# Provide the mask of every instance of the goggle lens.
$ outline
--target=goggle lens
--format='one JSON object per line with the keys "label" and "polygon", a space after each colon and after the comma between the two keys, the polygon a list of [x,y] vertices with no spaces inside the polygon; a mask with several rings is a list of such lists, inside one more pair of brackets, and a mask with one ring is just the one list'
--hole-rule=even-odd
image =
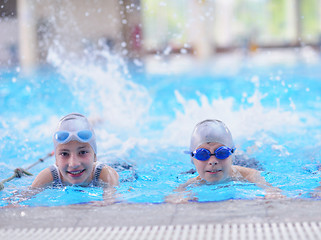
{"label": "goggle lens", "polygon": [[209,159],[209,158],[211,154],[209,150],[208,149],[200,148],[201,149],[197,149],[195,154],[194,157],[198,160],[204,161],[208,159]]}
{"label": "goggle lens", "polygon": [[[56,141],[60,143],[63,143],[67,142],[70,137],[70,135],[74,135],[73,134],[66,131],[59,131],[55,133],[54,137]],[[92,137],[93,135],[91,131],[89,130],[84,130],[77,132],[76,136],[77,140],[84,142],[88,142]]]}
{"label": "goggle lens", "polygon": [[207,149],[203,148],[200,148],[192,152],[192,157],[196,158],[197,160],[204,161],[208,160],[212,155],[221,160],[228,158],[234,151],[234,149],[231,149],[225,146],[221,146],[215,150],[214,154],[210,154],[212,153]]}
{"label": "goggle lens", "polygon": [[66,140],[66,138],[67,140],[70,134],[68,132],[64,132],[60,131],[55,133],[55,137],[56,141],[61,142],[67,141]]}
{"label": "goggle lens", "polygon": [[81,140],[85,141],[89,141],[92,136],[92,132],[88,130],[81,130],[83,131],[79,131],[77,134],[77,135]]}
{"label": "goggle lens", "polygon": [[222,147],[218,148],[215,152],[216,157],[219,159],[224,159],[228,158],[231,154],[231,149],[225,147]]}

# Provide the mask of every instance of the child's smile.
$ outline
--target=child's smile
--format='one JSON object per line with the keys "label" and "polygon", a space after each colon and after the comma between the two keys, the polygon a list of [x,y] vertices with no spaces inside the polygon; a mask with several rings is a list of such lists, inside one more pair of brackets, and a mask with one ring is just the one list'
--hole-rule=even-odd
{"label": "child's smile", "polygon": [[83,174],[86,169],[82,169],[84,170],[74,171],[67,171],[68,174],[72,177],[79,177]]}

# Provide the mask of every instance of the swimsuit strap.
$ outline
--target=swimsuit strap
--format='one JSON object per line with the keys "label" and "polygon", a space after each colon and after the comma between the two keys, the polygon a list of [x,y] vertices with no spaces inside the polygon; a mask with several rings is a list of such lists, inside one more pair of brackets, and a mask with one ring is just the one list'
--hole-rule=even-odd
{"label": "swimsuit strap", "polygon": [[60,187],[62,186],[62,182],[59,174],[58,167],[55,165],[51,165],[49,168],[51,172],[53,179],[53,187]]}
{"label": "swimsuit strap", "polygon": [[[53,187],[59,187],[63,186],[60,176],[58,168],[56,165],[51,165],[49,168],[51,172],[53,179]],[[91,186],[100,186],[100,180],[99,180],[101,172],[103,168],[106,164],[102,163],[97,163],[95,167],[93,179],[91,184],[93,185]]]}
{"label": "swimsuit strap", "polygon": [[100,186],[100,175],[102,170],[105,166],[107,164],[101,163],[97,163],[94,171],[94,176],[92,182],[93,186]]}

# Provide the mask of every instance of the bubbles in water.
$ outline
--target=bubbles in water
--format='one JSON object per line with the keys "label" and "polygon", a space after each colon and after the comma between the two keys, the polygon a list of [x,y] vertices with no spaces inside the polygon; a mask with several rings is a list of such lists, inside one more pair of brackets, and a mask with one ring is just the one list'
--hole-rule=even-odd
{"label": "bubbles in water", "polygon": [[171,46],[168,45],[164,50],[163,53],[165,55],[169,55],[172,50]]}
{"label": "bubbles in water", "polygon": [[180,50],[181,55],[182,54],[187,54],[187,50],[183,48]]}

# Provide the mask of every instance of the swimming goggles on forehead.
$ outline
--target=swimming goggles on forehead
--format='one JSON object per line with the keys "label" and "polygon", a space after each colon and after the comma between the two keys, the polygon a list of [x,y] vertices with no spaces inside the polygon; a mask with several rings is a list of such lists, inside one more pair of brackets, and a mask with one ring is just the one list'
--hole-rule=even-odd
{"label": "swimming goggles on forehead", "polygon": [[235,151],[235,147],[234,149],[231,149],[225,146],[221,146],[215,150],[213,154],[207,149],[203,148],[196,149],[194,152],[190,152],[191,156],[197,159],[197,160],[204,161],[208,160],[211,156],[215,156],[218,159],[222,160],[227,158]]}
{"label": "swimming goggles on forehead", "polygon": [[62,144],[67,143],[73,140],[75,140],[81,142],[89,142],[93,135],[92,131],[88,130],[82,130],[77,132],[59,131],[54,134],[54,138],[58,143]]}

